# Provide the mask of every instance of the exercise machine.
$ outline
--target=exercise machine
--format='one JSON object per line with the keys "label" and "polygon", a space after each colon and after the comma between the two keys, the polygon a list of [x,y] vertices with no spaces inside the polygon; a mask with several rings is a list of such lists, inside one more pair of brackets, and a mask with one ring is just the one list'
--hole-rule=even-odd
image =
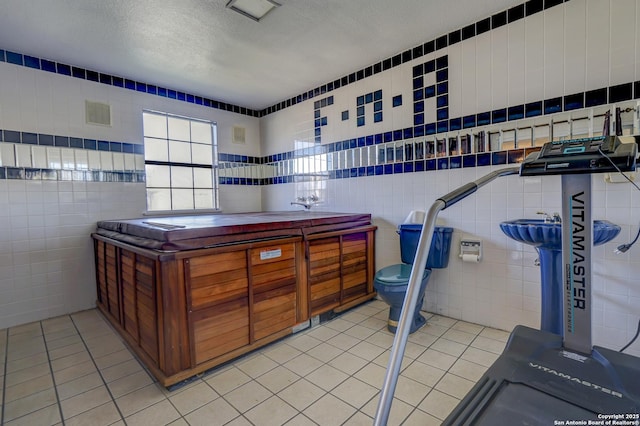
{"label": "exercise machine", "polygon": [[374,423],[378,425],[386,425],[408,335],[409,323],[419,288],[419,276],[426,263],[434,226],[438,213],[468,196],[498,177],[516,174],[523,176],[548,175],[562,175],[563,324],[564,336],[522,326],[515,327],[502,354],[442,424],[449,425],[523,425],[614,424],[640,425],[640,358],[591,344],[591,252],[593,235],[591,212],[591,174],[630,171],[636,170],[637,142],[632,136],[628,144],[615,136],[601,137],[549,142],[539,151],[528,156],[520,166],[498,170],[459,188],[435,201],[426,216],[387,370]]}

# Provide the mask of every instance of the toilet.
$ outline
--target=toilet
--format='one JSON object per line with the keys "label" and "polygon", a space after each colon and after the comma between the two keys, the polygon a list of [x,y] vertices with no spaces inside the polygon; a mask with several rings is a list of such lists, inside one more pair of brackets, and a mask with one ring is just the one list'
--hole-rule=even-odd
{"label": "toilet", "polygon": [[[392,333],[396,331],[408,285],[410,275],[423,224],[401,224],[398,229],[400,239],[401,259],[403,263],[388,266],[380,270],[375,274],[374,287],[379,295],[390,307],[388,322],[388,328]],[[448,264],[453,228],[447,227],[435,227],[430,250],[425,270],[424,270],[414,316],[411,324],[410,333],[414,332],[426,323],[426,319],[419,313],[423,303],[425,290],[431,273],[432,268],[446,268]]]}

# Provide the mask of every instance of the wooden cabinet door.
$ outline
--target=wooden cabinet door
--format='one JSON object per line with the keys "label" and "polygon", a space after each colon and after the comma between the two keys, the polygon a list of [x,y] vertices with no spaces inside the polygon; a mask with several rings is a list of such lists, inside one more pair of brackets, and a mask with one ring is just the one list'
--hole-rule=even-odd
{"label": "wooden cabinet door", "polygon": [[252,342],[263,338],[277,332],[294,326],[296,322],[297,279],[296,272],[296,248],[295,243],[285,243],[250,249],[251,305]]}
{"label": "wooden cabinet door", "polygon": [[198,364],[249,344],[249,302],[247,257],[246,250],[236,250],[196,257],[185,260],[185,271],[188,287],[188,308],[191,315],[192,343],[194,350],[194,362]]}
{"label": "wooden cabinet door", "polygon": [[341,279],[341,269],[340,236],[331,237],[312,240],[307,241],[307,253],[309,265],[308,270],[308,280],[309,284],[311,316],[313,316],[332,309],[340,305]]}

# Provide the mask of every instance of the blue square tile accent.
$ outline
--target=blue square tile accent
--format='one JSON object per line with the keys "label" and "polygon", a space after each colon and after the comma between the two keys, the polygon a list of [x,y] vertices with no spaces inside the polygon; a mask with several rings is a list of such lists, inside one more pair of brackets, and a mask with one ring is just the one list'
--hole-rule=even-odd
{"label": "blue square tile accent", "polygon": [[436,58],[436,69],[441,69],[447,67],[448,67],[448,55],[446,55],[438,58]]}
{"label": "blue square tile accent", "polygon": [[320,119],[321,123],[321,126],[326,126],[327,124],[327,117],[325,116]]}
{"label": "blue square tile accent", "polygon": [[316,128],[316,129],[320,126],[321,120],[319,119],[315,119],[314,121],[314,125]]}
{"label": "blue square tile accent", "polygon": [[525,157],[525,153],[524,149],[518,149],[514,150],[509,150],[507,153],[507,160],[509,164],[514,164],[521,163]]}
{"label": "blue square tile accent", "polygon": [[[147,91],[147,87],[145,83],[137,82],[135,82],[135,89],[136,91],[146,93]],[[129,82],[129,80],[127,80],[126,83],[127,85]],[[128,85],[127,88],[129,88]]]}
{"label": "blue square tile accent", "polygon": [[449,168],[452,169],[457,169],[462,167],[462,160],[461,156],[453,156],[449,158]]}
{"label": "blue square tile accent", "polygon": [[448,95],[441,95],[436,98],[436,107],[439,108],[448,106]]}
{"label": "blue square tile accent", "polygon": [[491,153],[478,153],[477,156],[476,162],[477,166],[487,166],[491,165]]}
{"label": "blue square tile accent", "polygon": [[418,64],[413,67],[413,77],[415,78],[423,75],[424,73],[424,64]]}
{"label": "blue square tile accent", "polygon": [[122,143],[118,142],[110,142],[109,145],[109,150],[112,152],[122,152]]}
{"label": "blue square tile accent", "polygon": [[418,126],[414,126],[413,131],[414,137],[421,137],[425,135],[425,126],[423,125],[416,125]]}
{"label": "blue square tile accent", "polygon": [[[442,109],[438,109],[437,112],[436,117],[437,115],[437,120],[444,120],[448,119],[448,108],[440,108]],[[438,126],[440,126],[440,123],[438,123]]]}
{"label": "blue square tile accent", "polygon": [[496,110],[492,111],[492,123],[498,123],[505,122],[506,120],[506,109],[498,109],[500,110]]}
{"label": "blue square tile accent", "polygon": [[110,149],[110,145],[108,141],[98,141],[97,144],[97,149],[100,151],[109,151]]}
{"label": "blue square tile accent", "polygon": [[516,106],[510,107],[508,109],[508,120],[515,120],[522,119],[524,116],[524,105],[520,105]]}
{"label": "blue square tile accent", "polygon": [[[194,95],[188,94],[186,94],[186,101],[189,103],[193,103],[195,102]],[[160,88],[158,88],[158,95],[160,95]],[[166,90],[165,88],[164,90]]]}
{"label": "blue square tile accent", "polygon": [[477,114],[477,124],[478,126],[490,124],[491,122],[491,113],[489,112],[485,112],[483,113]]}
{"label": "blue square tile accent", "polygon": [[168,97],[171,99],[177,99],[177,91],[169,89],[168,92]]}
{"label": "blue square tile accent", "polygon": [[364,96],[358,96],[357,99],[357,106],[359,106],[364,105],[365,101],[364,100]]}
{"label": "blue square tile accent", "polygon": [[369,93],[365,95],[365,103],[369,103],[373,102],[373,93]]}
{"label": "blue square tile accent", "polygon": [[314,110],[317,110],[321,108],[321,104],[320,101],[314,101]]}
{"label": "blue square tile accent", "polygon": [[403,135],[403,130],[400,130],[398,129],[393,131],[393,140],[395,141],[399,141],[403,140],[404,136]]}
{"label": "blue square tile accent", "polygon": [[471,115],[469,116],[465,116],[463,119],[463,126],[464,128],[475,127],[476,123],[476,117],[475,115]]}
{"label": "blue square tile accent", "polygon": [[461,118],[455,118],[449,120],[449,128],[451,131],[456,130],[460,130],[462,127],[462,123]]}
{"label": "blue square tile accent", "polygon": [[414,105],[414,113],[419,113],[424,112],[424,102],[415,102]]}
{"label": "blue square tile accent", "polygon": [[125,80],[125,88],[131,90],[136,90],[136,82],[132,80],[126,79]]}
{"label": "blue square tile accent", "polygon": [[365,107],[363,106],[359,106],[361,107],[357,107],[356,113],[358,117],[366,115],[365,114]]}
{"label": "blue square tile accent", "polygon": [[442,83],[438,83],[437,86],[437,95],[449,93],[448,92],[448,82],[444,82]]}
{"label": "blue square tile accent", "polygon": [[436,67],[436,62],[435,60],[431,60],[429,61],[424,63],[424,74],[430,73],[435,71]]}
{"label": "blue square tile accent", "polygon": [[129,143],[122,143],[122,152],[127,153],[134,153],[134,145]]}
{"label": "blue square tile accent", "polygon": [[403,173],[411,173],[414,171],[413,168],[414,165],[413,162],[405,162],[403,168]]}
{"label": "blue square tile accent", "polygon": [[316,109],[315,111],[314,109],[314,118],[320,118],[321,114],[321,113],[320,109]]}
{"label": "blue square tile accent", "polygon": [[55,139],[55,146],[64,147],[70,147],[70,141],[69,137],[63,136],[56,136]]}
{"label": "blue square tile accent", "polygon": [[0,167],[0,179],[6,179],[6,171],[5,167]]}
{"label": "blue square tile accent", "polygon": [[23,64],[23,55],[13,52],[10,51],[6,51],[6,62],[9,63],[22,66]]}
{"label": "blue square tile accent", "polygon": [[557,98],[549,99],[544,101],[544,113],[547,114],[551,114],[553,113],[562,111],[562,99],[563,98],[559,97]]}
{"label": "blue square tile accent", "polygon": [[349,177],[352,178],[358,177],[358,168],[351,168],[349,171]]}
{"label": "blue square tile accent", "polygon": [[437,169],[440,170],[448,169],[449,167],[449,158],[440,158],[438,159],[437,160]]}
{"label": "blue square tile accent", "polygon": [[356,143],[358,148],[359,147],[364,147],[366,143],[365,137],[358,137]]}
{"label": "blue square tile accent", "polygon": [[609,102],[613,103],[616,102],[620,102],[632,99],[633,95],[632,94],[632,83],[626,83],[618,85],[609,87]]}
{"label": "blue square tile accent", "polygon": [[[186,94],[183,92],[177,92],[177,99],[181,101],[186,101]],[[156,86],[149,86],[148,84],[148,88],[151,87],[153,87],[154,92],[152,93],[155,94],[157,93],[157,89]]]}
{"label": "blue square tile accent", "polygon": [[342,121],[345,121],[349,119],[349,112],[347,109],[346,111],[342,111],[341,115],[342,119]]}
{"label": "blue square tile accent", "polygon": [[366,167],[361,167],[357,168],[357,176],[359,177],[363,177],[367,176],[367,172]]}
{"label": "blue square tile accent", "polygon": [[24,132],[23,131],[21,135],[22,139],[22,143],[25,144],[37,144],[38,142],[38,137],[36,133]]}
{"label": "blue square tile accent", "polygon": [[108,74],[105,74],[101,73],[99,79],[100,83],[110,85],[112,84],[112,76]]}
{"label": "blue square tile accent", "polygon": [[607,103],[607,91],[606,87],[601,89],[598,89],[585,92],[585,107],[590,107],[595,106],[602,105]]}
{"label": "blue square tile accent", "polygon": [[419,160],[414,162],[414,171],[416,172],[420,172],[425,171],[425,161],[423,160]]}
{"label": "blue square tile accent", "polygon": [[491,153],[492,157],[491,161],[492,165],[499,165],[506,164],[507,160],[507,153],[503,151],[499,151],[497,152],[493,152]]}
{"label": "blue square tile accent", "polygon": [[342,170],[336,170],[335,173],[336,179],[342,179]]}
{"label": "blue square tile accent", "polygon": [[393,174],[393,164],[385,164],[384,167],[384,173],[385,175],[389,174]]}
{"label": "blue square tile accent", "polygon": [[320,127],[316,127],[314,131],[314,136],[317,137],[321,136],[321,131]]}
{"label": "blue square tile accent", "polygon": [[113,86],[120,87],[124,87],[124,79],[120,77],[114,76],[112,78]]}
{"label": "blue square tile accent", "polygon": [[407,128],[403,129],[403,139],[409,139],[413,137],[413,128]]}
{"label": "blue square tile accent", "polygon": [[446,69],[438,70],[436,73],[436,80],[438,83],[441,82],[448,80],[448,68],[444,68]]}
{"label": "blue square tile accent", "polygon": [[418,114],[414,114],[414,125],[420,125],[424,124],[424,113],[420,113]]}
{"label": "blue square tile accent", "polygon": [[0,62],[5,62],[5,51],[0,49]]}
{"label": "blue square tile accent", "polygon": [[364,116],[360,116],[358,117],[357,118],[357,126],[360,127],[365,125],[365,123]]}
{"label": "blue square tile accent", "polygon": [[84,148],[83,139],[79,138],[72,137],[70,138],[69,139],[69,146],[72,148],[80,148],[80,149]]}
{"label": "blue square tile accent", "polygon": [[24,56],[24,63],[26,67],[37,69],[40,69],[40,59],[36,57],[25,55]]}
{"label": "blue square tile accent", "polygon": [[63,75],[71,76],[71,68],[70,66],[65,64],[57,63],[57,73]]}
{"label": "blue square tile accent", "polygon": [[426,135],[430,135],[435,134],[437,129],[436,127],[436,123],[430,123],[425,125],[425,133]]}
{"label": "blue square tile accent", "polygon": [[446,132],[449,130],[448,125],[448,121],[446,120],[442,121],[437,122],[437,133]]}
{"label": "blue square tile accent", "polygon": [[383,105],[382,101],[375,101],[373,107],[374,112],[382,111]]}
{"label": "blue square tile accent", "polygon": [[94,139],[85,139],[84,142],[84,149],[97,149],[98,147],[98,142]]}
{"label": "blue square tile accent", "polygon": [[414,90],[413,93],[413,101],[415,102],[423,100],[424,97],[422,88],[418,90]]}
{"label": "blue square tile accent", "polygon": [[148,85],[146,86],[147,92],[148,94],[157,95],[157,86],[153,85]]}
{"label": "blue square tile accent", "polygon": [[[144,154],[144,145],[140,144],[135,144],[134,147],[134,153],[137,154]],[[86,143],[86,140],[85,141]]]}
{"label": "blue square tile accent", "polygon": [[403,163],[394,163],[393,166],[393,172],[394,174],[398,174],[403,173]]}
{"label": "blue square tile accent", "polygon": [[375,175],[380,175],[384,174],[384,169],[383,165],[378,165],[374,166],[375,171]]}
{"label": "blue square tile accent", "polygon": [[413,81],[413,88],[414,90],[418,89],[422,89],[424,86],[424,79],[421,75],[420,77],[414,78]]}
{"label": "blue square tile accent", "polygon": [[[349,142],[349,148],[352,149],[357,147],[357,140],[355,139],[350,139]],[[344,144],[343,145],[344,147]]]}
{"label": "blue square tile accent", "polygon": [[374,144],[379,144],[383,142],[383,134],[379,133],[374,135]]}
{"label": "blue square tile accent", "polygon": [[567,111],[576,109],[580,109],[584,107],[584,93],[576,93],[578,94],[568,95],[564,97],[564,110]]}
{"label": "blue square tile accent", "polygon": [[86,73],[86,79],[90,81],[98,82],[99,80],[99,73],[95,72],[96,71],[87,70]]}
{"label": "blue square tile accent", "polygon": [[469,154],[471,155],[466,155],[462,156],[462,166],[465,168],[471,167],[475,167],[476,165],[476,155],[474,154]]}
{"label": "blue square tile accent", "polygon": [[334,101],[334,97],[333,96],[329,96],[327,99],[327,105],[333,105]]}
{"label": "blue square tile accent", "polygon": [[53,146],[54,142],[54,138],[53,135],[43,134],[39,134],[38,137],[38,143],[39,145],[48,146]]}
{"label": "blue square tile accent", "polygon": [[381,112],[377,112],[375,113],[374,114],[374,122],[379,122],[383,121],[383,113]]}
{"label": "blue square tile accent", "polygon": [[76,78],[85,79],[86,77],[86,70],[82,68],[73,66],[75,67],[72,67],[72,76]]}
{"label": "blue square tile accent", "polygon": [[436,170],[437,165],[436,160],[437,159],[430,159],[425,161],[425,170],[428,171]]}
{"label": "blue square tile accent", "polygon": [[8,130],[4,130],[4,141],[7,142],[16,143],[20,143],[21,141],[20,132]]}
{"label": "blue square tile accent", "polygon": [[374,143],[374,136],[372,135],[367,135],[365,138],[365,145],[368,146],[372,146]]}
{"label": "blue square tile accent", "polygon": [[394,108],[402,105],[402,95],[397,95],[392,98],[392,104]]}
{"label": "blue square tile accent", "polygon": [[436,86],[434,85],[430,86],[429,86],[424,89],[424,97],[426,98],[430,98],[435,96],[436,94]]}
{"label": "blue square tile accent", "polygon": [[384,142],[388,142],[393,141],[393,132],[385,132],[384,135]]}
{"label": "blue square tile accent", "polygon": [[[167,97],[167,90],[166,88],[158,87],[158,96]],[[189,100],[187,97],[187,101],[189,102]],[[193,99],[191,102],[193,103]]]}
{"label": "blue square tile accent", "polygon": [[48,72],[52,72],[55,73],[56,71],[56,66],[55,62],[43,59],[41,61],[41,69]]}

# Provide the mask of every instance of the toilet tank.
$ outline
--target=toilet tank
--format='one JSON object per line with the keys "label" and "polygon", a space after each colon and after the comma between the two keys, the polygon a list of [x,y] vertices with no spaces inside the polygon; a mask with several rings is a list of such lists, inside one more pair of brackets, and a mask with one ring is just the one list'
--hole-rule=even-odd
{"label": "toilet tank", "polygon": [[[436,226],[434,229],[434,233],[428,258],[426,268],[445,268],[448,264],[453,228]],[[421,224],[401,224],[398,228],[398,232],[400,236],[401,259],[403,263],[413,264],[414,259],[423,225]]]}

